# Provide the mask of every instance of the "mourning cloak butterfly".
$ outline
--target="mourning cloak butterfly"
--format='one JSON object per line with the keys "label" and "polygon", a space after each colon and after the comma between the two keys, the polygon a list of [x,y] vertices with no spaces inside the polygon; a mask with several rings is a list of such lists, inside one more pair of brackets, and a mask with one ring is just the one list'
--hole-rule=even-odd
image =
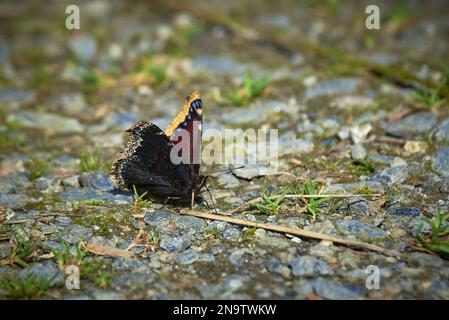
{"label": "mourning cloak butterfly", "polygon": [[116,185],[131,190],[135,187],[140,193],[146,192],[150,196],[161,199],[191,200],[193,205],[193,200],[205,183],[205,177],[200,174],[200,156],[202,121],[202,103],[199,92],[195,91],[187,96],[182,109],[171,122],[164,132],[152,122],[140,121],[126,131],[129,135],[129,139],[119,158],[113,163],[111,175]]}

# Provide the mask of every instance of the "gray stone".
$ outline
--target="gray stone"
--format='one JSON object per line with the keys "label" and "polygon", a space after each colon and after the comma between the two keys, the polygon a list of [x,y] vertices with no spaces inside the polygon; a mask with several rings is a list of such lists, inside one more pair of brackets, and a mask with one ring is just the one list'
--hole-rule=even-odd
{"label": "gray stone", "polygon": [[276,172],[276,168],[267,166],[260,164],[247,164],[249,165],[245,165],[245,167],[233,170],[234,174],[238,177],[243,179],[250,180],[254,178],[271,174]]}
{"label": "gray stone", "polygon": [[371,180],[380,182],[381,183],[388,187],[404,182],[408,177],[408,171],[407,166],[397,166],[399,167],[388,168],[374,174]]}
{"label": "gray stone", "polygon": [[160,210],[157,211],[147,210],[144,217],[144,222],[150,226],[154,227],[163,228],[168,224],[174,220],[175,214],[171,212]]}
{"label": "gray stone", "polygon": [[87,104],[82,93],[78,92],[74,92],[74,93],[63,94],[59,99],[59,104],[63,111],[68,114],[77,116],[76,115],[81,113],[87,108]]}
{"label": "gray stone", "polygon": [[206,262],[213,262],[215,261],[215,257],[214,255],[209,253],[206,253],[201,256],[200,260]]}
{"label": "gray stone", "polygon": [[380,182],[376,181],[362,181],[360,182],[337,184],[329,185],[324,188],[322,193],[327,194],[335,194],[347,192],[357,192],[357,190],[362,189],[368,188],[372,190],[373,192],[384,193],[385,191],[384,187]]}
{"label": "gray stone", "polygon": [[132,259],[125,258],[121,257],[117,257],[112,264],[112,269],[115,271],[123,272],[124,271],[131,271],[136,272],[134,271],[144,270],[149,268],[149,262],[144,260]]}
{"label": "gray stone", "polygon": [[369,206],[365,198],[357,196],[356,197],[352,197],[348,199],[347,198],[347,203],[348,209],[352,214],[365,215],[369,215],[370,211]]}
{"label": "gray stone", "polygon": [[0,88],[0,103],[3,102],[14,102],[29,103],[34,101],[36,97],[36,92],[32,91],[21,90],[11,89]]}
{"label": "gray stone", "polygon": [[289,278],[291,274],[291,272],[289,268],[285,265],[281,263],[278,259],[274,257],[270,257],[266,265],[267,265],[268,270],[271,272],[279,274],[286,278]]}
{"label": "gray stone", "polygon": [[268,115],[264,113],[259,110],[256,110],[247,108],[245,109],[240,109],[223,114],[222,117],[223,122],[230,124],[238,125],[249,124],[247,123],[258,124],[263,122],[267,119]]}
{"label": "gray stone", "polygon": [[283,139],[285,140],[280,140],[278,143],[278,154],[279,156],[283,156],[292,154],[296,154],[307,153],[312,151],[315,145],[311,142],[303,139]]}
{"label": "gray stone", "polygon": [[180,252],[185,250],[190,247],[191,243],[190,239],[186,236],[176,237],[170,237],[163,235],[162,237],[161,235],[160,245],[159,243],[160,248],[170,253],[173,252]]}
{"label": "gray stone", "polygon": [[435,114],[431,112],[418,112],[407,116],[395,122],[383,125],[384,130],[391,135],[398,137],[412,137],[421,135],[426,133],[434,127],[437,122],[437,118]]}
{"label": "gray stone", "polygon": [[359,144],[364,142],[367,138],[372,129],[372,125],[369,123],[365,123],[351,127],[350,132],[351,138],[354,144]]}
{"label": "gray stone", "polygon": [[40,177],[34,181],[34,187],[39,190],[45,190],[56,187],[59,185],[60,181],[58,178]]}
{"label": "gray stone", "polygon": [[16,185],[12,179],[8,179],[8,177],[0,176],[0,194],[6,194],[15,193],[16,191]]}
{"label": "gray stone", "polygon": [[292,246],[294,244],[290,241],[282,238],[280,238],[263,237],[257,241],[258,244],[262,246],[270,247],[275,248],[281,250],[286,249]]}
{"label": "gray stone", "polygon": [[198,232],[204,230],[204,229],[207,225],[204,219],[199,218],[190,216],[180,215],[175,218],[175,221],[176,227],[182,230],[196,231]]}
{"label": "gray stone", "polygon": [[50,250],[56,250],[62,252],[64,251],[64,247],[58,242],[50,241],[43,241],[42,243],[42,247],[46,250],[52,251]]}
{"label": "gray stone", "polygon": [[308,87],[305,95],[305,101],[319,96],[341,94],[348,94],[352,93],[356,91],[358,87],[358,79],[354,78],[338,78],[336,79],[324,81],[312,87]]}
{"label": "gray stone", "polygon": [[200,56],[192,59],[192,64],[191,69],[195,72],[204,72],[208,74],[212,73],[218,75],[228,74],[239,75],[243,75],[247,69],[247,66],[236,61],[228,57],[224,56]]}
{"label": "gray stone", "polygon": [[89,174],[84,174],[79,177],[80,184],[84,187],[91,187],[98,190],[103,191],[113,191],[115,188],[114,184],[110,176],[103,173],[87,173]]}
{"label": "gray stone", "polygon": [[228,291],[233,292],[238,290],[244,287],[245,283],[248,281],[248,277],[236,274],[235,275],[231,275],[225,278],[223,282],[223,288]]}
{"label": "gray stone", "polygon": [[345,96],[341,96],[334,99],[331,104],[331,107],[335,107],[339,109],[351,109],[355,108],[360,109],[360,108],[364,109],[370,107],[374,107],[375,103],[374,99],[370,97],[360,96],[351,95],[347,95]]}
{"label": "gray stone", "polygon": [[191,264],[195,262],[200,258],[199,254],[195,251],[191,249],[188,249],[181,253],[178,259],[178,262],[183,265],[187,265]]}
{"label": "gray stone", "polygon": [[291,266],[293,275],[296,276],[305,276],[328,275],[332,275],[333,271],[326,262],[322,260],[312,256],[304,255],[306,256],[299,256],[289,261],[289,265]]}
{"label": "gray stone", "polygon": [[205,285],[201,284],[196,286],[196,288],[200,294],[203,299],[242,299],[249,298],[245,295],[234,294],[235,292],[244,288],[249,279],[248,276],[234,274],[226,277],[220,283],[216,284],[209,284]]}
{"label": "gray stone", "polygon": [[26,111],[21,111],[16,113],[8,115],[7,120],[9,122],[16,122],[25,127],[37,129],[48,130],[52,130],[59,133],[80,133],[84,131],[84,129],[77,119],[63,117],[55,114],[49,113],[45,113]]}
{"label": "gray stone", "polygon": [[395,157],[394,156],[382,155],[369,155],[367,159],[377,163],[387,165],[391,165],[391,162],[392,164]]}
{"label": "gray stone", "polygon": [[[307,117],[305,121],[303,121],[299,122],[297,126],[297,132],[302,133],[310,132],[313,133],[317,135],[322,135],[324,132],[324,130],[320,125],[312,123],[310,121]],[[281,139],[283,137],[282,135]]]}
{"label": "gray stone", "polygon": [[62,179],[62,185],[68,187],[79,187],[79,182],[78,175],[74,175],[76,176],[73,176]]}
{"label": "gray stone", "polygon": [[366,290],[364,287],[356,285],[346,284],[341,284],[334,281],[329,280],[325,279],[317,279],[311,281],[314,292],[319,296],[326,299],[335,300],[355,300],[362,299]]}
{"label": "gray stone", "polygon": [[69,39],[68,45],[73,54],[82,62],[89,62],[93,60],[95,56],[97,48],[97,44],[95,38],[89,35],[81,35],[79,36],[73,37]]}
{"label": "gray stone", "polygon": [[449,300],[449,285],[447,281],[436,280],[432,284],[426,292],[426,299],[437,300]]}
{"label": "gray stone", "polygon": [[108,247],[112,247],[113,248],[117,246],[113,240],[106,239],[105,237],[97,235],[98,236],[93,236],[90,241],[91,244],[99,245]]}
{"label": "gray stone", "polygon": [[223,252],[223,247],[221,246],[214,246],[211,248],[211,252],[213,255],[217,255]]}
{"label": "gray stone", "polygon": [[[16,191],[19,189],[23,189],[27,188],[30,184],[29,177],[28,173],[24,172],[16,172],[6,175],[8,176],[3,176],[1,177],[3,181],[7,181],[13,183],[14,183]],[[20,161],[18,158],[17,160],[13,160],[16,161]]]}
{"label": "gray stone", "polygon": [[0,194],[0,205],[3,205],[10,208],[14,210],[20,209],[22,208],[33,201],[34,200],[24,194]]}
{"label": "gray stone", "polygon": [[443,178],[439,184],[439,191],[442,193],[449,193],[449,178],[444,178],[444,180]]}
{"label": "gray stone", "polygon": [[352,146],[351,147],[351,155],[353,159],[365,159],[367,155],[367,153],[364,147],[363,148],[363,144],[359,143]]}
{"label": "gray stone", "polygon": [[421,213],[420,209],[415,207],[391,207],[387,209],[387,214],[398,216],[405,216],[418,217]]}
{"label": "gray stone", "polygon": [[139,117],[135,114],[131,112],[112,112],[107,115],[104,119],[102,123],[95,131],[99,132],[107,130],[112,128],[114,130],[126,130],[132,126],[136,122],[139,120]]}
{"label": "gray stone", "polygon": [[69,217],[65,216],[57,216],[55,219],[55,224],[59,226],[69,226],[67,225],[71,224],[71,219]]}
{"label": "gray stone", "polygon": [[433,139],[438,142],[449,143],[449,118],[447,118],[441,122],[437,127],[433,135]]}
{"label": "gray stone", "polygon": [[12,249],[9,243],[3,243],[5,244],[0,244],[0,259],[2,259],[6,258],[10,256],[12,252]]}
{"label": "gray stone", "polygon": [[84,188],[80,189],[73,189],[61,192],[56,195],[56,199],[63,201],[76,202],[92,200],[97,200],[102,201],[106,203],[125,204],[129,203],[133,201],[133,197],[131,193],[122,192],[120,191],[106,192],[102,192],[98,190],[91,188]]}
{"label": "gray stone", "polygon": [[223,173],[219,175],[217,181],[219,185],[225,188],[233,188],[238,187],[240,183],[238,179],[233,175],[231,174]]}
{"label": "gray stone", "polygon": [[238,249],[231,253],[230,257],[229,255],[229,260],[232,265],[237,268],[240,268],[244,266],[249,260],[249,256],[251,253],[250,249],[245,248],[241,248],[243,249]]}
{"label": "gray stone", "polygon": [[442,147],[437,150],[437,151],[433,156],[433,169],[438,173],[445,177],[449,177],[449,147]]}
{"label": "gray stone", "polygon": [[70,244],[76,244],[83,240],[85,241],[89,241],[93,234],[92,230],[81,225],[69,224],[59,235],[61,240],[66,242]]}
{"label": "gray stone", "polygon": [[377,228],[373,225],[359,221],[355,220],[340,220],[335,223],[337,230],[341,233],[347,237],[351,239],[358,239],[363,241],[367,241],[384,240],[389,235],[384,231]]}
{"label": "gray stone", "polygon": [[63,155],[56,157],[50,161],[50,163],[51,165],[61,167],[73,169],[77,168],[79,165],[79,160],[75,157],[68,155]]}
{"label": "gray stone", "polygon": [[122,291],[127,290],[140,290],[144,289],[146,290],[154,285],[154,275],[150,273],[130,273],[128,272],[121,275],[114,277],[111,282],[111,288]]}
{"label": "gray stone", "polygon": [[421,252],[411,252],[413,253],[409,253],[409,259],[411,263],[418,266],[418,267],[427,269],[429,268],[433,268],[437,270],[443,269],[448,267],[448,265],[445,260],[444,260],[440,257],[436,255],[433,255]]}
{"label": "gray stone", "polygon": [[240,236],[240,229],[232,226],[233,227],[226,228],[222,233],[223,238],[230,240],[237,240]]}
{"label": "gray stone", "polygon": [[392,167],[398,167],[407,166],[408,164],[403,158],[399,157],[394,157],[391,162],[390,165]]}
{"label": "gray stone", "polygon": [[91,292],[91,296],[96,300],[125,300],[126,298],[126,296],[122,293],[112,291],[98,290],[93,290],[95,291]]}
{"label": "gray stone", "polygon": [[310,247],[309,252],[310,255],[323,258],[327,260],[327,259],[331,258],[332,259],[335,255],[336,247],[331,244],[324,242],[320,242]]}
{"label": "gray stone", "polygon": [[20,278],[25,278],[33,275],[37,279],[44,279],[48,280],[51,287],[58,287],[64,285],[64,273],[58,269],[55,263],[51,261],[47,261],[40,263],[35,263],[30,267],[21,271],[19,275]]}

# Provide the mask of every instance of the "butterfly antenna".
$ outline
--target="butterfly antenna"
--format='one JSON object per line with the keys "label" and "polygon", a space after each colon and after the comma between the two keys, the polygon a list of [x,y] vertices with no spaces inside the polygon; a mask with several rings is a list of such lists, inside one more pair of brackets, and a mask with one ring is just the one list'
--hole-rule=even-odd
{"label": "butterfly antenna", "polygon": [[233,170],[235,170],[240,169],[246,167],[243,165],[241,166],[233,168],[234,167],[232,167],[224,169],[220,169],[216,171],[211,172],[205,175],[208,175],[206,176],[211,175],[216,173],[227,172],[225,173],[230,173],[234,174]]}
{"label": "butterfly antenna", "polygon": [[218,209],[217,206],[216,206],[212,196],[208,187],[207,184],[204,184],[204,186],[209,195],[213,207],[213,211],[214,213],[218,213]]}

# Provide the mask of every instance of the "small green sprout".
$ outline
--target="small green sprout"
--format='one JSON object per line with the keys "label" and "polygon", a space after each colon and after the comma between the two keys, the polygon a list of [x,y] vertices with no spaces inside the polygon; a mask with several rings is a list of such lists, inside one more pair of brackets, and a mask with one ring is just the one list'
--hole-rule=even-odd
{"label": "small green sprout", "polygon": [[442,256],[442,257],[449,258],[449,213],[442,215],[438,209],[436,216],[432,219],[424,218],[425,222],[427,222],[431,227],[431,232],[430,239],[424,241],[422,234],[423,224],[421,224],[417,231],[416,236],[417,240],[420,242],[421,246]]}
{"label": "small green sprout", "polygon": [[150,208],[152,203],[144,198],[146,197],[148,192],[146,191],[140,195],[135,185],[133,185],[134,201],[133,206],[137,208]]}
{"label": "small green sprout", "polygon": [[82,172],[95,172],[100,170],[101,168],[101,155],[99,149],[94,149],[96,150],[92,153],[87,150],[83,150],[80,157],[80,168]]}
{"label": "small green sprout", "polygon": [[[318,214],[322,211],[319,207],[319,205],[325,202],[330,200],[330,198],[316,198],[310,197],[312,198],[305,198],[306,204],[306,211],[311,215],[312,221],[315,221],[318,216]],[[309,179],[308,179],[304,182],[303,187],[303,194],[306,195],[318,195],[318,191],[313,181]]]}
{"label": "small green sprout", "polygon": [[46,294],[46,290],[50,287],[51,280],[45,277],[38,277],[34,274],[31,273],[24,277],[3,276],[0,280],[0,288],[6,292],[5,296],[10,299],[33,299],[38,298]]}
{"label": "small green sprout", "polygon": [[33,254],[39,245],[39,241],[33,241],[26,236],[18,232],[13,235],[14,242],[14,246],[10,261],[14,264],[18,264],[22,267],[27,267],[27,262]]}
{"label": "small green sprout", "polygon": [[260,78],[254,78],[251,72],[247,71],[244,75],[243,82],[243,86],[237,89],[233,89],[229,91],[227,97],[224,101],[225,103],[233,105],[241,106],[250,102],[262,94],[262,93],[268,85],[270,81],[266,75]]}

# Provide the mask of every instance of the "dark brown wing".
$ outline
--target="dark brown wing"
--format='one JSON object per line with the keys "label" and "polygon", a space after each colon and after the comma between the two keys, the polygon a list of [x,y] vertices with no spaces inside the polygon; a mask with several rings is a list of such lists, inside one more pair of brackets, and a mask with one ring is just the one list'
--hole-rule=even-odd
{"label": "dark brown wing", "polygon": [[181,164],[175,165],[170,160],[170,152],[172,145],[169,139],[160,128],[153,124],[145,121],[140,121],[128,130],[129,138],[127,143],[120,157],[113,163],[111,175],[117,185],[132,190],[133,185],[141,192],[147,191],[149,195],[162,198],[169,197],[188,197],[191,187],[191,176],[190,169],[187,165]]}

